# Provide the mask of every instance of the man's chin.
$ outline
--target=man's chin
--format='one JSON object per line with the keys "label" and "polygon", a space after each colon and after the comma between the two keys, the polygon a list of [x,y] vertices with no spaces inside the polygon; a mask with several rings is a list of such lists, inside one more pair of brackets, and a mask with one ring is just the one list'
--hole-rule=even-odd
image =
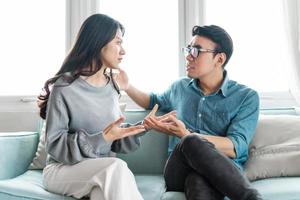
{"label": "man's chin", "polygon": [[187,74],[186,74],[188,78],[189,78],[193,79],[196,78],[196,77],[192,75],[193,74],[187,72]]}

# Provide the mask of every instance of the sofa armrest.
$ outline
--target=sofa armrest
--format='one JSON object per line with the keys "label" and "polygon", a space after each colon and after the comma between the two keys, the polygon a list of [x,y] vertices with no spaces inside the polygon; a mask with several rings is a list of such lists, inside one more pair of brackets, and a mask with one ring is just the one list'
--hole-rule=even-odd
{"label": "sofa armrest", "polygon": [[13,178],[25,172],[30,164],[36,151],[38,143],[38,132],[0,132],[0,179],[6,179]]}

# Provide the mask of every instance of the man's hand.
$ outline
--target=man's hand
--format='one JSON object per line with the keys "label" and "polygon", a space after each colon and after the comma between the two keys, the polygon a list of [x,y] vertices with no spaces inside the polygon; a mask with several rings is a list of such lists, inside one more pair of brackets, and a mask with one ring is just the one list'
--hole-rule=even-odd
{"label": "man's hand", "polygon": [[119,73],[114,74],[114,78],[118,85],[120,90],[124,90],[124,91],[128,89],[129,87],[129,79],[125,71],[119,68],[119,70],[118,68]]}
{"label": "man's hand", "polygon": [[152,123],[151,124],[150,117],[153,118],[158,121],[164,121],[169,117],[167,116],[173,115],[171,116],[176,116],[176,111],[172,111],[166,114],[161,116],[157,116],[155,115],[158,109],[158,105],[156,104],[151,111],[144,119],[144,124],[145,128],[149,130],[149,129],[153,129],[158,130],[156,126]]}
{"label": "man's hand", "polygon": [[115,140],[130,136],[138,134],[144,131],[145,131],[145,127],[142,125],[133,126],[126,128],[121,128],[119,127],[122,122],[124,121],[124,117],[120,117],[119,119],[112,123],[104,129],[103,134],[104,139],[107,141],[115,141]]}
{"label": "man's hand", "polygon": [[180,138],[190,133],[186,128],[184,123],[173,115],[169,115],[166,117],[159,121],[153,117],[149,117],[149,121],[146,122],[152,125],[149,125],[155,127],[155,130],[166,133],[167,134],[179,137]]}
{"label": "man's hand", "polygon": [[184,123],[176,118],[176,111],[172,111],[164,115],[156,117],[155,114],[156,114],[158,107],[157,103],[153,108],[151,112],[145,117],[144,121],[144,125],[146,129],[153,129],[170,135],[174,135],[181,138],[189,133],[187,129],[185,127]]}

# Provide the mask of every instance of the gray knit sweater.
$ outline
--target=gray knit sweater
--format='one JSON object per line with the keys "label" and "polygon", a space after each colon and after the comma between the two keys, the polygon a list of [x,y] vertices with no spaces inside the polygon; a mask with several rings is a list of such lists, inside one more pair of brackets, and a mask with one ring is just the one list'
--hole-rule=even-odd
{"label": "gray knit sweater", "polygon": [[[62,77],[56,81],[50,94],[47,107],[46,128],[46,150],[48,154],[47,164],[54,162],[58,162],[71,165],[75,164],[88,158],[106,157],[111,155],[111,151],[125,153],[136,150],[140,144],[139,136],[143,135],[143,133],[135,136],[132,136],[111,142],[106,142],[103,137],[103,130],[110,124],[122,115],[118,105],[118,95],[113,86],[112,81],[109,81],[107,85],[102,87],[94,87],[81,78],[76,79],[73,83],[69,84]],[[122,127],[127,127],[131,124],[122,124]]]}

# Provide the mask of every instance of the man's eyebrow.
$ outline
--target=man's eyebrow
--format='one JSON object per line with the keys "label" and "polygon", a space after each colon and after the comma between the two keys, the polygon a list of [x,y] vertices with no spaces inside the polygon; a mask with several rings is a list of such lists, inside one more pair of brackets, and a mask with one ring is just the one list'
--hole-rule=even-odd
{"label": "man's eyebrow", "polygon": [[197,44],[196,45],[192,45],[192,47],[201,48],[202,48],[202,46]]}

